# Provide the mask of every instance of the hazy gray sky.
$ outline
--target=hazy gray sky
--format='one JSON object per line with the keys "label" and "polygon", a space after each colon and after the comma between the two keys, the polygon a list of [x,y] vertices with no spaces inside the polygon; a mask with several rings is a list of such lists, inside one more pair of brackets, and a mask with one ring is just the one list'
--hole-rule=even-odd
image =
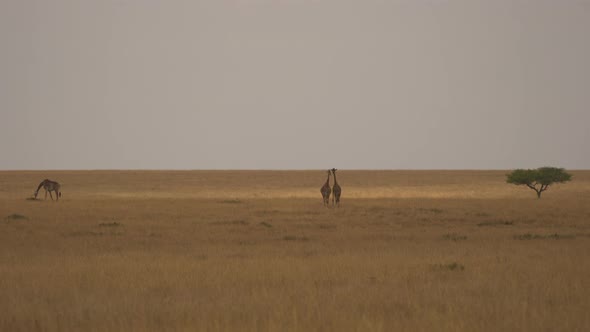
{"label": "hazy gray sky", "polygon": [[590,169],[590,1],[542,0],[437,1],[251,0],[234,1],[158,0],[0,0],[0,169],[225,169],[400,168],[441,169],[537,167],[547,165]]}

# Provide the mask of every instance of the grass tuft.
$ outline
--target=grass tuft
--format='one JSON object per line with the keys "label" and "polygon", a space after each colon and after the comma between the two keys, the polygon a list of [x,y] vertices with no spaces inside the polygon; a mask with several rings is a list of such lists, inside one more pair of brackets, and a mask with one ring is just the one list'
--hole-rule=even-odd
{"label": "grass tuft", "polygon": [[9,215],[4,219],[11,220],[26,220],[29,218],[23,215],[14,213],[14,214]]}
{"label": "grass tuft", "polygon": [[421,212],[426,212],[430,213],[439,214],[444,212],[444,210],[436,208],[418,208],[417,210]]}
{"label": "grass tuft", "polygon": [[309,241],[309,238],[305,237],[299,237],[291,235],[288,235],[283,237],[283,240],[288,241]]}
{"label": "grass tuft", "polygon": [[526,234],[515,235],[513,239],[520,240],[525,240],[546,239],[553,239],[557,240],[562,239],[574,239],[576,235],[570,234],[558,234],[556,233],[547,235],[543,235],[526,233]]}
{"label": "grass tuft", "polygon": [[477,226],[509,226],[514,225],[514,222],[512,221],[507,221],[497,220],[495,221],[489,221],[478,223]]}
{"label": "grass tuft", "polygon": [[238,204],[242,203],[242,201],[238,199],[227,199],[229,200],[225,200],[221,201],[221,203],[226,204]]}
{"label": "grass tuft", "polygon": [[101,223],[100,222],[99,227],[115,227],[122,226],[122,224],[117,222],[113,222],[109,223]]}
{"label": "grass tuft", "polygon": [[336,229],[337,227],[337,225],[333,224],[320,224],[319,227],[321,229]]}
{"label": "grass tuft", "polygon": [[212,225],[248,225],[249,223],[245,220],[240,219],[238,220],[219,221],[216,221],[209,223]]}
{"label": "grass tuft", "polygon": [[455,242],[468,239],[466,238],[468,237],[464,235],[460,235],[455,233],[444,234],[443,238],[447,240],[451,240]]}
{"label": "grass tuft", "polygon": [[464,265],[461,264],[456,262],[451,262],[453,263],[446,264],[442,264],[436,265],[436,268],[440,270],[458,271],[462,271],[465,269]]}
{"label": "grass tuft", "polygon": [[73,231],[75,232],[71,232],[63,234],[64,236],[69,237],[87,237],[87,236],[92,237],[111,236],[109,235],[116,236],[120,236],[125,234],[122,232],[117,232],[113,231],[109,232],[105,232],[85,231]]}

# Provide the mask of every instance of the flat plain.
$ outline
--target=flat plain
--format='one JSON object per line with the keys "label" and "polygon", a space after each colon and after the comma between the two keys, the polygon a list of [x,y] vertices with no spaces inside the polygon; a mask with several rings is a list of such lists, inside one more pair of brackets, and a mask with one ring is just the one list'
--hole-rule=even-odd
{"label": "flat plain", "polygon": [[[505,171],[338,171],[338,181],[343,190],[341,208],[324,208],[319,190],[325,180],[326,171],[0,171],[0,331],[509,331],[590,331],[590,171],[574,171],[571,183],[552,186],[538,200],[533,191],[505,183]],[[61,182],[63,195],[59,202],[44,200],[28,200],[44,177]]]}

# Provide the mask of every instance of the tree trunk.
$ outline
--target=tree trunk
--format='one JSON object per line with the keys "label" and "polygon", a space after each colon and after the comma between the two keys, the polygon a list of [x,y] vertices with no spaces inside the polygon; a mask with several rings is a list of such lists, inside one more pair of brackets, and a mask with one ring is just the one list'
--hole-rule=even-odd
{"label": "tree trunk", "polygon": [[538,200],[539,198],[540,200],[541,196],[542,191],[535,191],[537,192]]}

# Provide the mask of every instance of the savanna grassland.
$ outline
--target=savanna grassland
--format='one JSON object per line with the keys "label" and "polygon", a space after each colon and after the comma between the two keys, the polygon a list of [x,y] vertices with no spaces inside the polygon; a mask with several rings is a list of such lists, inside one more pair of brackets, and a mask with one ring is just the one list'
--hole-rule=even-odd
{"label": "savanna grassland", "polygon": [[[319,190],[325,180],[326,171],[60,171],[0,172],[0,331],[503,331],[590,331],[590,171],[573,171],[572,182],[551,187],[539,201],[530,189],[505,184],[505,171],[338,171],[338,181],[343,189],[341,208],[323,208]],[[59,202],[40,200],[27,200],[44,177],[61,182],[63,195]]]}

